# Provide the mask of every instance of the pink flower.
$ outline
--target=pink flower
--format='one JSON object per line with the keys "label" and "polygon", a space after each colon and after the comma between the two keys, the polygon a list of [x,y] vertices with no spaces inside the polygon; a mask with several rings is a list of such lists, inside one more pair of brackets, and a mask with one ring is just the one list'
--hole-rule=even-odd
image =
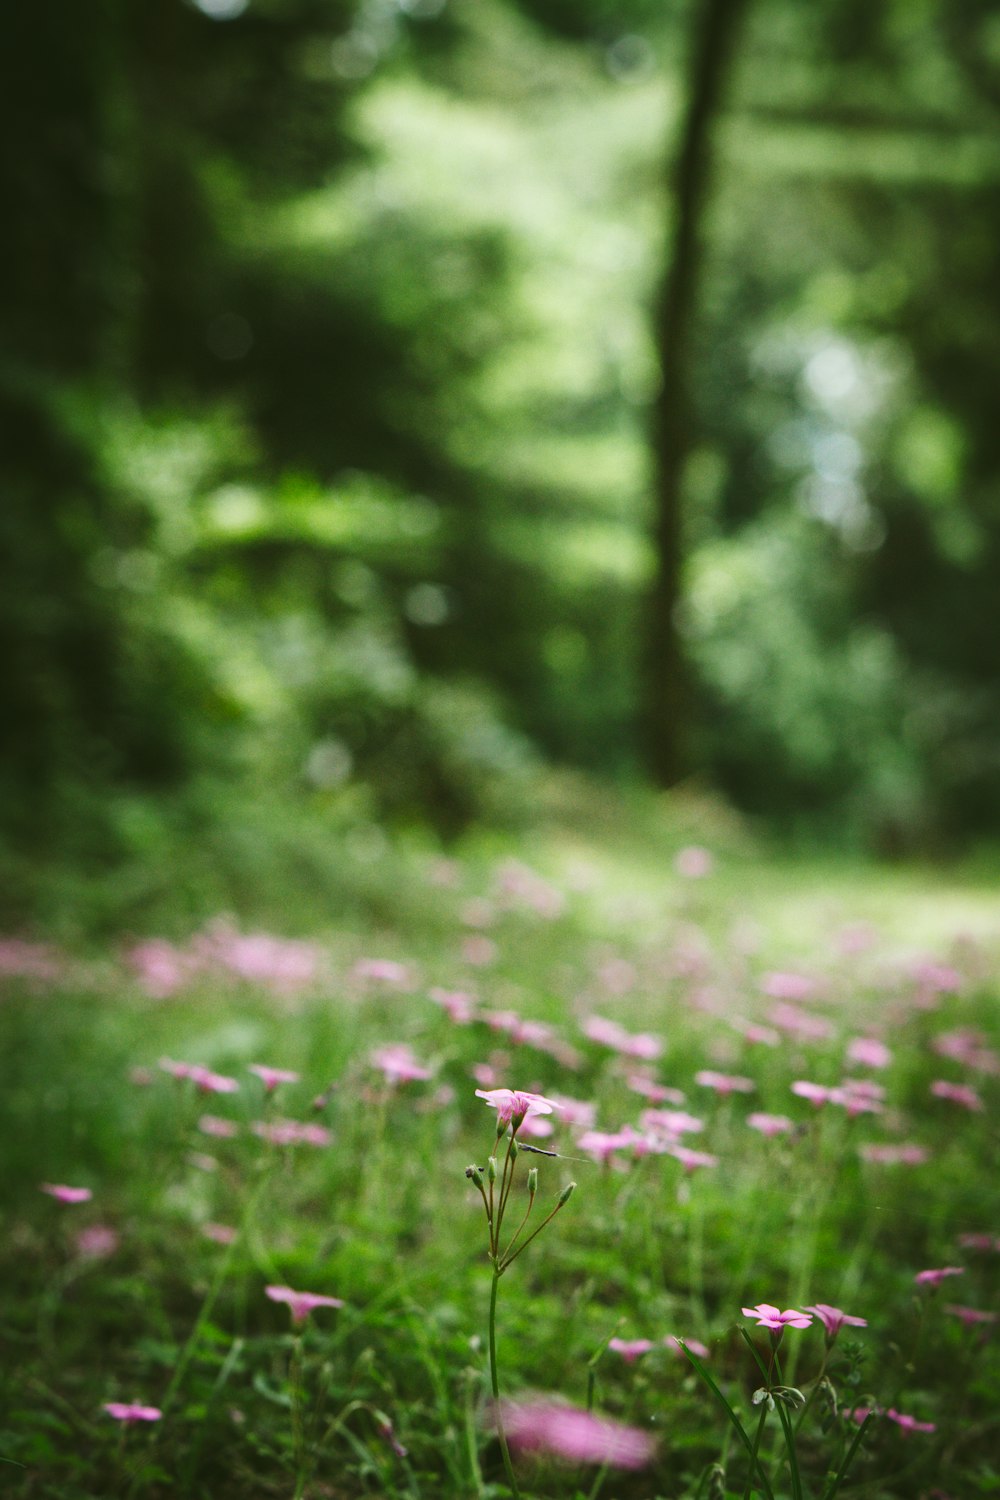
{"label": "pink flower", "polygon": [[284,1119],[269,1121],[261,1121],[253,1122],[250,1128],[255,1135],[271,1144],[282,1146],[305,1144],[317,1147],[324,1147],[332,1144],[333,1136],[328,1129],[320,1125]]}
{"label": "pink flower", "polygon": [[115,1229],[107,1225],[95,1224],[80,1230],[76,1235],[74,1241],[77,1253],[87,1259],[104,1259],[115,1253],[120,1245],[120,1238]]}
{"label": "pink flower", "polygon": [[461,946],[461,955],[465,962],[477,967],[486,967],[494,963],[499,956],[499,949],[496,943],[491,939],[482,934],[471,934],[465,938]]}
{"label": "pink flower", "polygon": [[849,1061],[863,1067],[886,1068],[893,1058],[890,1049],[881,1041],[870,1038],[859,1037],[854,1039],[849,1043],[847,1055]]}
{"label": "pink flower", "polygon": [[934,1097],[951,1101],[960,1105],[970,1111],[977,1112],[982,1111],[984,1107],[981,1098],[975,1089],[967,1085],[958,1084],[942,1080],[938,1080],[931,1083],[930,1092]]}
{"label": "pink flower", "polygon": [[807,1100],[817,1108],[830,1101],[835,1091],[830,1088],[807,1080],[796,1080],[791,1085],[791,1090],[794,1094]]}
{"label": "pink flower", "polygon": [[887,1418],[894,1422],[907,1432],[920,1432],[927,1433],[936,1431],[936,1423],[920,1421],[911,1416],[899,1413],[894,1408],[889,1408],[884,1413]]}
{"label": "pink flower", "polygon": [[146,1422],[161,1420],[162,1411],[155,1407],[132,1403],[107,1402],[103,1404],[104,1410],[114,1419],[125,1423]]}
{"label": "pink flower", "polygon": [[888,1165],[903,1164],[913,1166],[924,1164],[930,1158],[927,1149],[914,1143],[886,1144],[885,1145],[865,1143],[859,1146],[859,1153],[864,1160],[873,1163]]}
{"label": "pink flower", "polygon": [[608,1047],[625,1056],[645,1061],[653,1061],[660,1056],[663,1050],[662,1039],[648,1033],[632,1034],[615,1022],[601,1016],[592,1016],[583,1025],[584,1034],[590,1039]]}
{"label": "pink flower", "polygon": [[701,846],[689,846],[680,850],[674,859],[674,867],[677,873],[687,879],[702,879],[711,874],[714,862],[711,853]]}
{"label": "pink flower", "polygon": [[265,1295],[273,1301],[288,1305],[291,1314],[293,1325],[301,1325],[316,1308],[323,1307],[339,1308],[344,1306],[342,1299],[309,1292],[297,1291],[289,1287],[269,1285],[265,1289]]}
{"label": "pink flower", "polygon": [[755,1091],[756,1086],[752,1080],[741,1076],[730,1075],[710,1070],[702,1070],[695,1074],[695,1082],[702,1086],[710,1088],[723,1096],[727,1096],[735,1092],[747,1093]]}
{"label": "pink flower", "polygon": [[498,1134],[512,1125],[515,1132],[528,1114],[548,1114],[560,1107],[556,1101],[534,1093],[501,1088],[490,1090],[476,1089],[475,1094],[496,1110]]}
{"label": "pink flower", "polygon": [[520,1127],[520,1135],[522,1139],[544,1139],[550,1137],[554,1134],[554,1127],[549,1120],[536,1115],[529,1114],[523,1121]]}
{"label": "pink flower", "polygon": [[991,1234],[979,1232],[961,1234],[958,1238],[959,1246],[981,1252],[1000,1251],[1000,1240]]}
{"label": "pink flower", "polygon": [[371,1063],[382,1072],[389,1085],[396,1085],[412,1081],[425,1081],[432,1077],[431,1071],[419,1062],[407,1044],[397,1043],[374,1050],[371,1054]]}
{"label": "pink flower", "polygon": [[412,984],[412,974],[405,964],[390,959],[362,958],[354,966],[353,973],[356,978],[402,988],[410,988]]}
{"label": "pink flower", "polygon": [[[816,987],[814,981],[808,977],[798,973],[786,972],[770,972],[764,976],[761,987],[766,994],[775,999],[787,1001],[802,1001],[810,997],[814,992]],[[777,1020],[774,1024],[781,1025]]]}
{"label": "pink flower", "polygon": [[751,1128],[770,1138],[786,1133],[794,1129],[794,1122],[786,1116],[756,1112],[750,1114],[747,1118],[747,1125]]}
{"label": "pink flower", "polygon": [[700,1168],[712,1168],[718,1166],[719,1158],[709,1153],[693,1150],[680,1145],[673,1145],[669,1147],[668,1153],[680,1162],[686,1173],[692,1173]]}
{"label": "pink flower", "polygon": [[948,1266],[943,1268],[923,1270],[915,1275],[914,1280],[916,1284],[937,1287],[946,1278],[964,1274],[965,1268]]}
{"label": "pink flower", "polygon": [[300,1074],[294,1071],[257,1064],[249,1065],[249,1070],[261,1080],[267,1092],[272,1092],[281,1084],[293,1084],[300,1081]]}
{"label": "pink flower", "polygon": [[596,1161],[606,1164],[619,1152],[633,1151],[641,1137],[631,1126],[625,1126],[616,1132],[608,1132],[597,1130],[587,1130],[577,1138],[577,1147]]}
{"label": "pink flower", "polygon": [[883,1414],[882,1409],[876,1406],[859,1405],[852,1408],[844,1408],[843,1413],[844,1418],[855,1422],[860,1425],[869,1415],[879,1416]]}
{"label": "pink flower", "polygon": [[239,1125],[234,1121],[209,1114],[203,1114],[198,1121],[198,1129],[208,1136],[221,1139],[234,1138],[239,1134]]}
{"label": "pink flower", "polygon": [[462,1025],[469,1024],[474,1018],[475,1012],[473,999],[468,993],[457,991],[449,991],[436,987],[429,990],[429,996],[433,1002],[441,1007],[453,1023]]}
{"label": "pink flower", "polygon": [[670,1110],[648,1109],[641,1112],[640,1121],[645,1130],[675,1138],[687,1133],[700,1133],[704,1128],[704,1121],[682,1110]]}
{"label": "pink flower", "polygon": [[78,1204],[92,1200],[92,1190],[86,1187],[78,1187],[62,1184],[42,1183],[41,1190],[58,1201],[65,1204]]}
{"label": "pink flower", "polygon": [[867,1327],[867,1320],[847,1314],[837,1308],[827,1304],[817,1304],[806,1308],[805,1311],[816,1315],[823,1324],[828,1341],[832,1343],[840,1331],[844,1325]]}
{"label": "pink flower", "polygon": [[197,1065],[191,1068],[188,1075],[199,1091],[209,1093],[222,1093],[226,1094],[238,1091],[239,1085],[236,1079],[216,1073],[209,1069]]}
{"label": "pink flower", "polygon": [[792,1309],[782,1311],[770,1304],[760,1304],[753,1308],[742,1307],[743,1315],[756,1320],[757,1325],[781,1333],[786,1326],[801,1329],[810,1326],[812,1319],[807,1313]]}
{"label": "pink flower", "polygon": [[500,1414],[510,1446],[518,1452],[550,1454],[570,1462],[605,1465],[626,1469],[638,1469],[651,1462],[656,1446],[655,1440],[642,1429],[627,1426],[548,1398],[501,1402]]}
{"label": "pink flower", "polygon": [[960,1305],[946,1304],[944,1310],[948,1313],[958,1318],[967,1326],[971,1326],[979,1324],[990,1324],[996,1322],[998,1316],[995,1312],[977,1309]]}
{"label": "pink flower", "polygon": [[779,1032],[769,1027],[753,1023],[747,1023],[742,1028],[742,1034],[748,1043],[775,1047],[780,1045],[781,1039]]}
{"label": "pink flower", "polygon": [[234,1243],[238,1235],[238,1231],[233,1227],[218,1223],[208,1222],[202,1225],[201,1231],[204,1237],[218,1244],[226,1246]]}
{"label": "pink flower", "polygon": [[608,1349],[619,1354],[626,1363],[632,1363],[651,1350],[654,1346],[653,1342],[643,1338],[627,1340],[615,1337],[609,1340]]}
{"label": "pink flower", "polygon": [[553,1097],[553,1102],[557,1104],[560,1110],[562,1119],[571,1128],[589,1129],[593,1126],[596,1115],[596,1107],[594,1103],[573,1098],[568,1096],[559,1095]]}
{"label": "pink flower", "polygon": [[771,1008],[768,1014],[773,1025],[795,1037],[802,1042],[826,1040],[833,1036],[834,1029],[831,1023],[824,1018],[812,1015],[797,1005],[789,1002],[780,1002]]}

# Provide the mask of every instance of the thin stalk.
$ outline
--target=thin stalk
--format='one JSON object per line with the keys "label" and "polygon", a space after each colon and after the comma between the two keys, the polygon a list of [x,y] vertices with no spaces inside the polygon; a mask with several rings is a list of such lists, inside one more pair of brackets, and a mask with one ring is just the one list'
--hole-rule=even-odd
{"label": "thin stalk", "polygon": [[793,1500],[802,1500],[802,1487],[795,1445],[795,1435],[788,1412],[782,1400],[778,1399],[776,1403],[780,1422],[782,1426],[788,1457]]}
{"label": "thin stalk", "polygon": [[870,1412],[861,1423],[844,1459],[830,1484],[824,1492],[822,1500],[834,1500],[838,1490],[847,1473],[861,1442],[864,1433],[872,1417]]}
{"label": "thin stalk", "polygon": [[514,1473],[501,1414],[495,1330],[497,1293],[501,1271],[495,1267],[492,1281],[489,1320],[489,1349],[491,1381],[497,1429],[506,1475],[514,1500],[521,1500],[519,1488]]}
{"label": "thin stalk", "polygon": [[751,1465],[744,1494],[744,1500],[750,1500],[754,1486],[754,1468],[763,1478],[763,1473],[759,1458],[759,1448],[766,1422],[767,1412],[767,1404],[765,1400],[761,1405],[761,1411],[756,1433],[753,1441],[751,1453]]}

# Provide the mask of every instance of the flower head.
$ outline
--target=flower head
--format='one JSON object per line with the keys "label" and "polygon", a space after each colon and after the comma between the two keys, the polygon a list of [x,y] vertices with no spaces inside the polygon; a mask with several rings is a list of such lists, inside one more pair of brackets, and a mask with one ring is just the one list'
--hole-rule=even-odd
{"label": "flower head", "polygon": [[794,1129],[794,1122],[788,1117],[781,1115],[775,1115],[762,1112],[753,1112],[747,1118],[747,1125],[768,1138],[787,1133]]}
{"label": "flower head", "polygon": [[828,1341],[832,1343],[840,1331],[844,1325],[867,1327],[867,1320],[845,1313],[840,1309],[827,1304],[817,1304],[807,1307],[804,1311],[814,1314],[823,1324]]}
{"label": "flower head", "polygon": [[916,1284],[938,1287],[945,1278],[964,1274],[965,1268],[949,1266],[944,1268],[928,1269],[917,1273],[914,1278]]}
{"label": "flower head", "polygon": [[65,1204],[77,1204],[92,1200],[92,1190],[86,1187],[79,1187],[62,1184],[42,1183],[41,1190],[58,1201]]}
{"label": "flower head", "polygon": [[702,1070],[695,1074],[695,1082],[702,1086],[707,1087],[724,1096],[737,1092],[749,1093],[755,1091],[756,1086],[751,1079],[736,1075],[730,1075],[712,1070]]}
{"label": "flower head", "polygon": [[607,1348],[618,1355],[627,1363],[632,1363],[651,1350],[654,1346],[653,1342],[643,1338],[627,1340],[615,1337],[609,1340]]}
{"label": "flower head", "polygon": [[907,1432],[922,1432],[927,1433],[936,1431],[936,1423],[920,1421],[912,1416],[900,1413],[892,1408],[885,1410],[885,1416]]}
{"label": "flower head", "polygon": [[113,1419],[126,1423],[158,1421],[162,1416],[162,1411],[156,1407],[133,1403],[108,1402],[103,1404],[105,1410]]}
{"label": "flower head", "polygon": [[994,1312],[960,1305],[946,1304],[943,1310],[956,1317],[967,1326],[973,1326],[979,1324],[990,1324],[997,1321],[997,1314]]}
{"label": "flower head", "polygon": [[301,1325],[316,1308],[321,1307],[338,1308],[344,1306],[342,1299],[314,1293],[294,1290],[288,1287],[272,1285],[265,1287],[265,1295],[273,1301],[288,1305],[294,1325]]}
{"label": "flower head", "polygon": [[548,1398],[502,1402],[499,1412],[511,1448],[521,1452],[547,1453],[570,1462],[604,1465],[625,1469],[639,1469],[651,1461],[657,1444],[651,1435],[639,1428],[631,1427]]}
{"label": "flower head", "polygon": [[260,1079],[268,1093],[272,1092],[282,1083],[293,1084],[300,1081],[300,1074],[294,1071],[258,1064],[251,1064],[248,1069]]}
{"label": "flower head", "polygon": [[774,1332],[782,1332],[785,1327],[804,1328],[810,1326],[812,1319],[808,1313],[792,1309],[781,1311],[775,1306],[770,1304],[759,1304],[753,1308],[742,1307],[743,1315],[755,1319],[757,1324]]}
{"label": "flower head", "polygon": [[477,1089],[474,1093],[497,1111],[497,1134],[501,1134],[509,1125],[516,1131],[526,1116],[551,1113],[561,1106],[555,1101],[533,1093],[500,1088],[491,1090]]}

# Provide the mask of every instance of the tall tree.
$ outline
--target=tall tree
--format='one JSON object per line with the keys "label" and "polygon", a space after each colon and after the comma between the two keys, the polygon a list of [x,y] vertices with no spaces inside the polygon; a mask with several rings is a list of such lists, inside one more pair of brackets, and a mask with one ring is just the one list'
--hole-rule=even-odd
{"label": "tall tree", "polygon": [[661,288],[656,317],[656,337],[662,381],[653,411],[652,437],[656,466],[653,527],[655,570],[647,605],[642,702],[647,767],[656,783],[666,787],[678,781],[686,770],[685,729],[688,713],[684,662],[677,622],[681,588],[683,482],[697,424],[691,393],[694,331],[704,254],[704,222],[712,178],[712,137],[747,0],[704,0],[692,49],[687,104],[676,154],[670,197],[673,244]]}

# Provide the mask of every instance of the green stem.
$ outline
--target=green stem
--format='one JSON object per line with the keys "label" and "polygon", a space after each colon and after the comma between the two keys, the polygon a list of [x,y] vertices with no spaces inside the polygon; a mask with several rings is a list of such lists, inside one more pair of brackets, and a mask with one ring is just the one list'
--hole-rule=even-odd
{"label": "green stem", "polygon": [[491,1382],[498,1436],[506,1474],[511,1491],[516,1500],[521,1500],[520,1493],[514,1473],[501,1414],[495,1330],[497,1293],[501,1271],[494,1267],[491,1291],[489,1322],[489,1347]]}
{"label": "green stem", "polygon": [[768,1408],[766,1400],[761,1403],[761,1411],[757,1429],[752,1445],[750,1470],[744,1495],[744,1500],[750,1500],[754,1487],[754,1471],[762,1472],[758,1455],[760,1444],[765,1426]]}
{"label": "green stem", "polygon": [[786,1445],[792,1489],[793,1500],[802,1500],[802,1487],[795,1446],[795,1436],[790,1417],[780,1397],[776,1403]]}

